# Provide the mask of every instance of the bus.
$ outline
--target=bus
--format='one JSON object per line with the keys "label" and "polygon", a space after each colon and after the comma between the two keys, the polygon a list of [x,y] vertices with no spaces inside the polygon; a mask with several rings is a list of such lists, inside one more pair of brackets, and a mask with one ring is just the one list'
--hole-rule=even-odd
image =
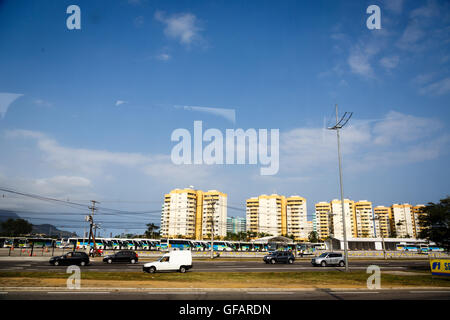
{"label": "bus", "polygon": [[[69,238],[68,241],[69,247],[77,249],[85,249],[89,246],[93,247],[93,242],[86,238]],[[96,238],[95,241],[97,249],[105,249],[105,241],[100,238]]]}
{"label": "bus", "polygon": [[191,249],[195,251],[205,251],[207,247],[206,243],[204,243],[201,241],[191,241]]}
{"label": "bus", "polygon": [[412,243],[408,244],[404,242],[402,242],[396,246],[396,250],[398,251],[413,252],[419,252],[420,246],[419,244]]}
{"label": "bus", "polygon": [[190,240],[178,239],[169,239],[168,243],[168,247],[169,249],[186,250],[190,250],[191,248],[191,242]]}
{"label": "bus", "polygon": [[316,250],[316,248],[319,246],[308,243],[299,243],[301,244],[297,244],[297,253],[300,255],[313,255]]}
{"label": "bus", "polygon": [[434,245],[428,244],[420,244],[418,250],[419,248],[419,253],[427,254],[430,252],[443,252],[444,250],[443,248],[436,246],[438,245],[432,244]]}

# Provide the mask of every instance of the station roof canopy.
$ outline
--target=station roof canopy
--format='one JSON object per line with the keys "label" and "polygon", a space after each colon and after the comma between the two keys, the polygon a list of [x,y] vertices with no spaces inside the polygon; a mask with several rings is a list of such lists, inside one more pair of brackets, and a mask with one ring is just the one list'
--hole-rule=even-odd
{"label": "station roof canopy", "polygon": [[293,240],[290,238],[285,237],[281,236],[266,236],[268,237],[264,237],[251,241],[254,243],[268,243],[272,242],[281,243],[293,243]]}

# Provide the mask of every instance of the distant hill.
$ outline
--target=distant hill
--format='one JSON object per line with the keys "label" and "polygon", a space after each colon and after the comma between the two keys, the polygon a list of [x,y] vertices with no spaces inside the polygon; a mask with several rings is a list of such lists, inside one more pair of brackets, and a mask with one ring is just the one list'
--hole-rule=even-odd
{"label": "distant hill", "polygon": [[[35,225],[33,224],[32,234],[40,234],[48,236],[56,236],[65,238],[72,237],[77,237],[77,234],[73,232],[70,232],[57,229],[56,227],[50,224]],[[0,223],[5,221],[9,219],[18,219],[22,218],[13,211],[0,209]],[[2,229],[0,225],[0,232],[2,232]]]}
{"label": "distant hill", "polygon": [[0,209],[0,222],[6,221],[7,220],[11,218],[12,219],[19,219],[20,217],[13,211]]}
{"label": "distant hill", "polygon": [[77,234],[73,232],[70,232],[57,229],[56,227],[50,224],[43,224],[41,225],[33,225],[33,228],[32,233],[37,234],[44,234],[48,236],[55,236],[66,238],[73,237],[77,237]]}

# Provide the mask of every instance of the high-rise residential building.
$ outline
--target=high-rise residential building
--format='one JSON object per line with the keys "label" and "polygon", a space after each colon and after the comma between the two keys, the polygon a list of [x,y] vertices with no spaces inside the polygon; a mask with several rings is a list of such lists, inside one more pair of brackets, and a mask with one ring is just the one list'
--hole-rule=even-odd
{"label": "high-rise residential building", "polygon": [[307,237],[305,229],[306,228],[307,214],[306,199],[299,196],[292,196],[287,198],[281,195],[273,194],[271,195],[262,195],[258,197],[247,199],[246,203],[247,225],[247,231],[252,232],[269,234],[273,236],[288,236],[293,235],[295,239],[300,240]]}
{"label": "high-rise residential building", "polygon": [[406,203],[404,204],[393,204],[391,208],[392,208],[392,215],[393,219],[391,221],[391,226],[393,230],[398,238],[415,238],[415,231],[414,216],[412,208],[412,205]]}
{"label": "high-rise residential building", "polygon": [[[356,214],[355,211],[355,202],[348,199],[344,199],[344,208],[345,224],[346,234],[347,238],[357,238]],[[344,230],[344,226],[342,214],[342,201],[337,199],[331,200],[331,207],[333,230],[334,237],[343,239]]]}
{"label": "high-rise residential building", "polygon": [[412,208],[413,210],[414,221],[415,227],[415,238],[419,238],[420,236],[421,231],[425,228],[420,225],[420,217],[424,216],[426,214],[424,211],[425,205],[421,204],[418,204]]}
{"label": "high-rise residential building", "polygon": [[386,238],[391,237],[391,224],[390,222],[392,218],[392,212],[390,207],[380,206],[378,206],[374,208],[375,221],[376,237],[381,237],[381,236]]}
{"label": "high-rise residential building", "polygon": [[331,205],[327,202],[320,202],[315,204],[315,212],[313,221],[314,221],[315,230],[313,230],[317,232],[319,240],[324,240],[328,238],[332,232]]}
{"label": "high-rise residential building", "polygon": [[307,208],[306,199],[302,197],[298,196],[293,196],[286,198],[286,232],[285,234],[289,236],[293,235],[295,239],[300,240],[307,241],[309,234],[308,230],[307,217]]}
{"label": "high-rise residential building", "polygon": [[204,238],[207,239],[211,236],[213,223],[214,227],[214,236],[225,237],[226,233],[227,201],[227,195],[216,190],[212,190],[205,192],[191,188],[184,189],[173,189],[170,193],[165,195],[161,218],[161,226],[160,228],[162,237],[182,237],[195,239],[199,240]]}
{"label": "high-rise residential building", "polygon": [[237,234],[241,232],[245,232],[246,230],[246,218],[242,217],[228,217],[227,220],[227,233],[230,233]]}
{"label": "high-rise residential building", "polygon": [[356,233],[357,237],[362,238],[374,237],[376,232],[375,233],[374,216],[373,218],[372,202],[365,200],[360,200],[354,204],[355,208],[356,228]]}
{"label": "high-rise residential building", "polygon": [[202,235],[197,239],[210,238],[213,233],[215,236],[224,237],[226,236],[227,220],[227,195],[223,193],[216,190],[210,190],[203,193],[203,203],[202,226]]}
{"label": "high-rise residential building", "polygon": [[306,237],[305,240],[307,241],[309,237],[310,233],[314,231],[313,222],[314,221],[306,221],[305,232]]}

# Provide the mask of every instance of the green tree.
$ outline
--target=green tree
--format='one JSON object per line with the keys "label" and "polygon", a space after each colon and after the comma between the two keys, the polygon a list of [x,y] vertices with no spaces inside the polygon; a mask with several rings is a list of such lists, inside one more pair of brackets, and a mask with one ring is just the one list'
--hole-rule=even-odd
{"label": "green tree", "polygon": [[3,231],[2,233],[7,236],[15,236],[26,235],[32,232],[32,224],[27,221],[23,219],[9,219],[1,223],[1,228]]}
{"label": "green tree", "polygon": [[319,234],[315,231],[312,231],[308,236],[308,241],[311,243],[315,243],[319,242],[318,235]]}
{"label": "green tree", "polygon": [[145,232],[145,237],[150,238],[155,238],[155,231],[159,229],[159,227],[153,223],[150,223],[145,226],[147,226],[147,230]]}
{"label": "green tree", "polygon": [[442,247],[447,251],[450,251],[450,196],[448,196],[444,199],[441,199],[439,203],[433,203],[431,202],[423,208],[424,215],[419,216],[419,225],[423,228],[418,237],[422,239],[427,239],[434,242],[438,245]]}

